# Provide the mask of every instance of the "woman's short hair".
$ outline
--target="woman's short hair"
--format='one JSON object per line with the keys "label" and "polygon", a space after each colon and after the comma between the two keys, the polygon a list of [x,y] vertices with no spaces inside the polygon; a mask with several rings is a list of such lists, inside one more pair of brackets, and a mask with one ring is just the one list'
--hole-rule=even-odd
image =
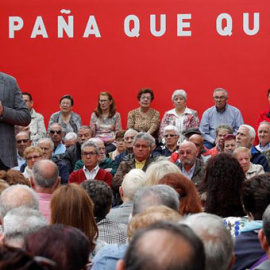
{"label": "woman's short hair", "polygon": [[71,104],[72,107],[74,104],[74,100],[72,96],[70,95],[65,95],[61,97],[59,101],[59,103],[60,105],[63,99],[67,99],[70,100]]}
{"label": "woman's short hair", "polygon": [[30,183],[29,180],[27,180],[21,172],[16,170],[11,169],[7,171],[0,170],[0,179],[1,179],[5,180],[8,185],[12,185],[21,184],[26,185],[30,187]]}
{"label": "woman's short hair", "polygon": [[149,88],[144,88],[140,89],[137,95],[137,99],[140,100],[142,95],[148,93],[149,93],[151,97],[151,101],[155,100],[154,99],[154,92]]}
{"label": "woman's short hair", "polygon": [[121,131],[117,131],[115,135],[115,140],[120,139],[122,138],[123,140],[126,131],[124,130],[119,130]]}
{"label": "woman's short hair", "polygon": [[35,152],[38,152],[41,157],[43,153],[41,149],[41,148],[33,146],[28,146],[30,147],[27,147],[24,151],[23,155],[26,160],[28,154]]}
{"label": "woman's short hair", "polygon": [[89,239],[91,247],[91,251],[93,251],[95,246],[94,242],[98,236],[98,229],[95,220],[93,210],[93,203],[91,199],[88,195],[86,191],[76,184],[71,184],[66,186],[62,186],[55,190],[51,198],[50,204],[51,210],[51,224],[59,223],[68,225],[79,229],[86,234]]}
{"label": "woman's short hair", "polygon": [[172,102],[177,95],[182,95],[180,96],[184,97],[185,100],[187,100],[187,94],[185,90],[181,89],[178,89],[174,91],[171,98]]}
{"label": "woman's short hair", "polygon": [[243,153],[248,153],[250,158],[251,158],[251,153],[249,148],[245,147],[237,147],[233,152],[233,157],[237,158],[238,154]]}

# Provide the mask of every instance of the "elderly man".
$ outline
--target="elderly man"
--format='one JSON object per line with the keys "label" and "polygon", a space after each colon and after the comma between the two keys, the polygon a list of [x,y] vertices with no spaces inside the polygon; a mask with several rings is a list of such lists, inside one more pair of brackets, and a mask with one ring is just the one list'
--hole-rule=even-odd
{"label": "elderly man", "polygon": [[218,126],[217,127],[215,131],[216,133],[216,138],[215,142],[216,146],[213,148],[209,150],[211,156],[213,156],[219,153],[224,151],[224,137],[229,134],[233,134],[233,129],[230,125],[222,124]]}
{"label": "elderly man", "polygon": [[[2,235],[3,239],[3,243],[11,247],[23,248],[26,237],[33,233],[37,231],[41,228],[48,225],[48,223],[44,216],[37,210],[26,207],[19,207],[11,210],[4,216],[3,223],[4,231]],[[1,233],[0,238],[1,240]]]}
{"label": "elderly man", "polygon": [[131,269],[135,270],[150,269],[173,269],[184,270],[188,269],[205,270],[205,254],[203,244],[196,234],[186,225],[178,225],[174,223],[165,221],[160,221],[145,229],[139,230],[132,239],[124,258],[117,263],[117,270],[127,270]]}
{"label": "elderly man", "polygon": [[[118,166],[116,162],[110,158],[107,158],[106,155],[106,150],[105,146],[104,141],[98,138],[92,138],[88,140],[88,142],[92,142],[96,144],[98,146],[99,150],[99,167],[109,172],[113,175],[115,174]],[[84,164],[82,160],[78,160],[75,165],[74,171],[82,168]]]}
{"label": "elderly man", "polygon": [[233,129],[235,134],[242,123],[243,125],[243,119],[241,113],[237,108],[227,104],[228,97],[228,93],[225,89],[221,88],[216,88],[213,93],[213,98],[216,105],[206,110],[203,114],[200,125],[200,129],[203,135],[204,139],[204,145],[210,149],[214,147],[216,138],[215,131],[216,127],[221,123],[230,125]]}
{"label": "elderly man", "polygon": [[236,145],[237,147],[241,146],[250,149],[251,153],[251,159],[250,161],[254,164],[259,164],[263,166],[265,172],[269,172],[270,171],[269,167],[268,162],[265,156],[261,154],[253,144],[254,143],[256,134],[254,128],[248,125],[241,125],[238,130],[237,132],[236,139]]}
{"label": "elderly man", "polygon": [[176,126],[170,125],[169,125],[164,128],[164,132],[163,136],[165,141],[165,145],[162,145],[156,148],[153,152],[153,157],[160,156],[160,155],[163,156],[169,157],[174,152],[178,150],[177,141],[178,143],[179,135],[179,130]]}
{"label": "elderly man", "polygon": [[122,183],[124,176],[132,169],[136,168],[145,171],[149,165],[153,160],[150,156],[153,146],[153,141],[152,136],[147,133],[143,132],[139,132],[134,138],[133,143],[133,150],[134,156],[127,160],[121,162],[114,177],[112,181],[112,187],[114,192],[117,193]]}
{"label": "elderly man", "polygon": [[224,270],[230,270],[235,261],[235,257],[233,253],[233,240],[229,232],[224,225],[223,219],[215,215],[204,213],[189,215],[184,221],[180,221],[180,224],[185,224],[189,226],[200,238],[203,242],[205,250],[206,260],[206,268],[204,269],[211,270],[217,270],[215,269]]}
{"label": "elderly man", "polygon": [[178,151],[179,153],[179,157],[180,161],[176,161],[176,165],[180,168],[181,172],[197,186],[198,186],[202,179],[204,171],[205,166],[203,162],[197,158],[198,154],[198,151],[194,143],[193,143],[189,141],[184,141],[180,146]]}
{"label": "elderly man", "polygon": [[52,156],[53,151],[54,149],[54,145],[53,141],[49,138],[43,138],[39,140],[37,145],[42,151],[42,157],[43,159],[52,160],[57,166],[59,171],[59,175],[61,179],[61,184],[67,184],[68,182],[69,174],[68,167],[63,163],[61,159],[58,158],[58,155],[54,156]]}
{"label": "elderly man", "polygon": [[31,122],[27,129],[30,130],[31,135],[31,139],[32,141],[35,146],[38,141],[38,140],[46,136],[46,130],[44,122],[44,117],[40,114],[35,111],[33,107],[34,102],[33,101],[32,96],[31,94],[27,92],[23,92],[22,95],[27,107],[30,112],[31,116]]}
{"label": "elderly man", "polygon": [[259,124],[258,130],[257,132],[259,140],[259,144],[255,147],[261,152],[264,152],[270,150],[270,123],[265,121]]}
{"label": "elderly man", "polygon": [[17,153],[17,158],[18,166],[17,166],[12,169],[20,170],[21,166],[26,163],[26,161],[23,156],[24,151],[27,147],[31,146],[31,141],[29,132],[25,131],[21,131],[16,135]]}
{"label": "elderly man", "polygon": [[91,142],[87,142],[83,144],[81,148],[82,160],[84,164],[83,168],[73,172],[70,176],[68,182],[71,183],[75,183],[79,184],[88,179],[93,179],[102,181],[106,182],[111,187],[112,177],[111,173],[107,172],[107,171],[99,167],[98,162],[99,162],[100,154],[99,148],[95,143]]}
{"label": "elderly man", "polygon": [[70,174],[74,169],[75,165],[77,161],[81,159],[81,147],[83,143],[89,140],[92,136],[91,128],[88,126],[82,125],[78,130],[78,134],[77,132],[78,138],[78,140],[74,146],[69,147],[65,153],[63,157],[63,162],[68,166],[69,172]]}
{"label": "elderly man", "polygon": [[57,123],[54,123],[50,126],[49,131],[49,136],[52,140],[54,144],[54,147],[53,156],[56,155],[65,153],[66,149],[65,145],[62,143],[63,135],[64,137],[64,132],[61,126]]}
{"label": "elderly man", "polygon": [[124,203],[118,207],[114,208],[112,208],[107,216],[110,219],[127,225],[129,221],[129,218],[133,208],[133,202],[135,194],[137,190],[145,185],[145,174],[146,173],[141,170],[137,169],[133,169],[128,173],[126,174],[123,181],[121,186],[119,188],[119,192],[121,199]]}
{"label": "elderly man", "polygon": [[54,191],[58,186],[60,182],[60,178],[58,173],[58,169],[55,163],[49,160],[41,160],[36,163],[33,168],[33,174],[30,178],[31,184],[33,188],[37,193],[39,197],[39,210],[50,223],[50,213],[51,215],[50,206],[50,201],[52,194]]}
{"label": "elderly man", "polygon": [[0,91],[1,95],[0,102],[0,132],[1,136],[0,145],[0,170],[7,170],[16,166],[17,166],[16,139],[15,138],[14,125],[27,126],[31,120],[31,116],[24,102],[19,88],[15,79],[9,75],[0,72]]}
{"label": "elderly man", "polygon": [[124,137],[124,139],[126,147],[126,150],[117,156],[115,157],[115,161],[116,161],[118,165],[122,162],[124,157],[130,154],[133,154],[133,141],[134,137],[139,133],[135,130],[133,129],[129,129],[125,132]]}
{"label": "elderly man", "polygon": [[63,140],[67,150],[70,147],[74,145],[76,145],[78,136],[77,135],[75,132],[68,132],[65,136]]}
{"label": "elderly man", "polygon": [[38,196],[32,189],[25,185],[21,185],[17,184],[19,185],[14,185],[9,187],[3,191],[0,197],[0,222],[2,221],[4,217],[7,213],[9,211],[20,206],[23,206],[38,210],[39,208],[39,200]]}

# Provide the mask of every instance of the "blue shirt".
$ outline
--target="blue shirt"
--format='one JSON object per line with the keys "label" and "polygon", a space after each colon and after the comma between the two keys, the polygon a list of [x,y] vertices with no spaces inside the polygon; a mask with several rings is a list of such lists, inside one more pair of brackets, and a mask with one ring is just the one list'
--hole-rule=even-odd
{"label": "blue shirt", "polygon": [[240,125],[244,124],[243,120],[242,115],[239,109],[237,109],[237,108],[227,104],[224,111],[220,112],[218,112],[216,106],[214,106],[206,110],[203,114],[200,125],[200,129],[205,140],[213,144],[215,141],[216,136],[215,131],[216,127],[222,124],[226,124],[232,126],[235,135]]}
{"label": "blue shirt", "polygon": [[62,154],[66,152],[66,148],[64,144],[61,142],[60,142],[57,147],[54,151],[52,156],[54,156],[58,154]]}

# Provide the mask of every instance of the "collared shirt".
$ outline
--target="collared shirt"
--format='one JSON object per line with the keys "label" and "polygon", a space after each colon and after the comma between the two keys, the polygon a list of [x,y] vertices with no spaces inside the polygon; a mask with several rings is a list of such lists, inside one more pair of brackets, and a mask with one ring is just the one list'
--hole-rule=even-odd
{"label": "collared shirt", "polygon": [[17,170],[19,171],[21,166],[27,161],[22,157],[19,155],[18,150],[17,152],[17,158],[18,166],[12,168],[12,169]]}
{"label": "collared shirt", "polygon": [[139,162],[139,161],[135,159],[135,165],[136,169],[142,169],[144,167],[146,160],[142,161],[143,162]]}
{"label": "collared shirt", "polygon": [[37,192],[37,193],[39,197],[39,210],[47,220],[50,224],[51,213],[50,206],[50,202],[52,194],[45,193],[41,193]]}
{"label": "collared shirt", "polygon": [[184,167],[183,165],[182,170],[182,172],[187,178],[191,180],[192,177],[194,173],[195,168],[195,164],[194,164],[191,169],[187,172]]}
{"label": "collared shirt", "polygon": [[261,146],[260,142],[256,147],[260,152],[262,152],[266,151],[270,149],[270,143],[266,144],[265,146]]}
{"label": "collared shirt", "polygon": [[236,134],[239,127],[241,125],[244,123],[243,120],[242,115],[239,109],[237,109],[237,108],[227,104],[224,111],[220,112],[217,111],[216,106],[213,106],[205,111],[203,114],[200,125],[200,129],[202,133],[205,140],[211,143],[214,143],[215,141],[216,136],[215,131],[216,127],[220,125],[221,124],[226,124],[232,126],[234,131],[234,134]]}
{"label": "collared shirt", "polygon": [[86,179],[95,179],[96,176],[99,170],[99,166],[97,165],[95,168],[90,171],[84,166],[83,165],[83,170],[86,177]]}
{"label": "collared shirt", "polygon": [[65,145],[61,142],[60,142],[54,151],[52,156],[54,156],[58,154],[62,154],[65,153],[66,149]]}

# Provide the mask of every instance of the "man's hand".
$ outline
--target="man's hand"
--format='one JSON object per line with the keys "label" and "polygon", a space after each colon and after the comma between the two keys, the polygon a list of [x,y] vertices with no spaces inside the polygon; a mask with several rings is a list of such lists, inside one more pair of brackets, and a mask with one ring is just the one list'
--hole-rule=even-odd
{"label": "man's hand", "polygon": [[4,109],[3,108],[2,102],[0,100],[0,116],[4,115],[3,114]]}

